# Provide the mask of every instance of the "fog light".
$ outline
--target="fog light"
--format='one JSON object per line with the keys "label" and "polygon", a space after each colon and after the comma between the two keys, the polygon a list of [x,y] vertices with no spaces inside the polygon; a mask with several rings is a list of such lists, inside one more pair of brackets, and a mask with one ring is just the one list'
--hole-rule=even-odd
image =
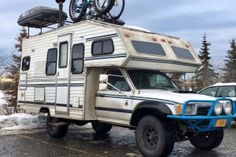
{"label": "fog light", "polygon": [[227,102],[224,102],[223,106],[225,114],[229,114],[227,115],[232,114],[232,103],[229,101],[225,101]]}
{"label": "fog light", "polygon": [[218,101],[214,108],[214,111],[216,115],[220,115],[222,113],[223,109],[223,107],[221,103],[219,102]]}

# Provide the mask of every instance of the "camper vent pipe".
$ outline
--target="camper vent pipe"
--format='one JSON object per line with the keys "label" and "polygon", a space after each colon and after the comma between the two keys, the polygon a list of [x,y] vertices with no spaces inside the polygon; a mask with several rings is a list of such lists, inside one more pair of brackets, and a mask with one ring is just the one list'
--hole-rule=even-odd
{"label": "camper vent pipe", "polygon": [[57,27],[62,27],[64,25],[63,16],[63,3],[66,1],[64,0],[56,0],[56,1],[59,5],[59,26]]}

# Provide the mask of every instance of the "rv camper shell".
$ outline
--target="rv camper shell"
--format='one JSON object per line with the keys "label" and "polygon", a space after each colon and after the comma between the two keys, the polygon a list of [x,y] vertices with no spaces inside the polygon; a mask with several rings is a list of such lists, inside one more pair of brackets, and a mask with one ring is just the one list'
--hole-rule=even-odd
{"label": "rv camper shell", "polygon": [[[41,107],[48,107],[52,116],[85,120],[95,120],[98,118],[94,115],[90,115],[91,111],[95,109],[95,94],[98,89],[99,79],[99,75],[103,73],[106,68],[143,69],[156,70],[164,72],[195,72],[197,68],[202,64],[188,41],[177,38],[143,31],[126,27],[119,26],[106,23],[90,21],[85,21],[64,27],[38,35],[29,37],[23,41],[23,49],[22,60],[29,58],[30,64],[29,70],[24,70],[22,65],[20,76],[19,104],[22,108],[38,113]],[[82,65],[84,70],[76,74],[71,73],[72,61],[72,52],[74,47],[79,45],[79,48],[84,49],[80,57],[84,62]],[[57,51],[55,62],[56,66],[53,74],[47,74],[47,63],[49,55],[48,53],[53,50]],[[56,114],[57,106],[67,107],[67,114]],[[68,51],[66,56],[59,55],[63,44],[67,46]],[[173,50],[174,48],[186,54],[185,58],[178,57]],[[62,67],[59,66],[61,57],[66,57],[66,65]],[[139,44],[144,44],[145,48],[139,47]],[[83,112],[87,109],[89,113]],[[107,44],[107,47],[101,47],[103,46]],[[149,53],[150,48],[153,48]],[[101,50],[95,50],[96,48]]]}
{"label": "rv camper shell", "polygon": [[[220,139],[216,138],[216,133],[222,135],[223,128],[229,127],[231,119],[235,116],[234,107],[231,100],[226,99],[222,100],[206,96],[194,94],[182,94],[177,91],[154,87],[148,89],[142,88],[145,81],[141,79],[137,83],[131,78],[130,73],[137,74],[141,73],[142,77],[149,74],[157,76],[157,78],[168,82],[175,89],[174,83],[164,74],[173,72],[194,73],[201,66],[201,62],[191,45],[188,41],[179,38],[163,35],[142,30],[95,21],[85,21],[62,27],[24,39],[23,44],[22,62],[18,95],[18,104],[21,108],[34,113],[47,113],[49,117],[54,118],[54,121],[50,121],[46,124],[56,127],[56,133],[49,130],[49,133],[54,137],[61,137],[65,134],[69,123],[84,124],[91,121],[96,132],[108,132],[112,125],[117,125],[136,129],[136,138],[138,147],[145,156],[156,156],[169,154],[172,150],[175,141],[191,139],[194,146],[201,148],[194,138],[200,133],[208,131],[213,132],[212,136],[214,145],[209,142],[206,149],[213,149],[221,143]],[[142,144],[144,139],[139,138],[142,133],[142,128],[149,123],[157,125],[164,125],[160,127],[165,129],[164,135],[157,134],[166,138],[161,140],[170,142],[163,148],[155,147],[154,151],[149,151],[150,140],[156,140],[151,138],[146,146]],[[231,105],[231,113],[222,113],[219,117],[214,113],[216,106],[224,104]]]}

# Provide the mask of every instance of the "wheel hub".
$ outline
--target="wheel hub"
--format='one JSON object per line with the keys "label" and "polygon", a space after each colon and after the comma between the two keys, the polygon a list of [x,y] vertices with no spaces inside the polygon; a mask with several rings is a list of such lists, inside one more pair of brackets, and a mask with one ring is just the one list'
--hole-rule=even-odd
{"label": "wheel hub", "polygon": [[153,127],[149,126],[151,127],[147,127],[144,131],[143,134],[143,138],[145,146],[149,149],[153,149],[152,150],[156,148],[158,144],[158,139],[159,141],[157,130]]}

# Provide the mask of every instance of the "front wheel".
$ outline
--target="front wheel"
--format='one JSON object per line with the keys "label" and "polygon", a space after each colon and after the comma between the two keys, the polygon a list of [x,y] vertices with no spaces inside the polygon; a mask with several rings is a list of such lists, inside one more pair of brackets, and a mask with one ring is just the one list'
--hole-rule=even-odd
{"label": "front wheel", "polygon": [[125,0],[115,0],[113,7],[111,9],[108,14],[109,14],[109,16],[113,19],[119,19],[123,12],[125,7]]}
{"label": "front wheel", "polygon": [[112,8],[114,4],[115,0],[95,0],[94,4],[95,2],[95,7],[96,11],[100,14],[105,14],[109,12]]}
{"label": "front wheel", "polygon": [[84,0],[71,0],[70,3],[69,7],[69,11],[70,19],[71,17],[72,21],[77,22],[81,21],[81,20],[84,16],[86,12],[86,5],[83,3],[85,3]]}
{"label": "front wheel", "polygon": [[58,119],[56,118],[54,118],[50,116],[48,116],[47,119],[46,124],[46,128],[48,133],[50,137],[55,138],[62,138],[67,134],[68,130],[68,124],[64,123],[63,125],[63,123],[59,125],[56,125],[56,123],[59,124],[58,121]]}
{"label": "front wheel", "polygon": [[172,151],[174,147],[175,140],[174,136],[174,132],[168,127],[168,123],[162,123],[160,120],[153,116],[144,116],[140,121],[136,129],[136,143],[139,149],[144,156],[151,157],[164,157],[169,155]]}
{"label": "front wheel", "polygon": [[214,131],[210,132],[200,133],[194,136],[190,139],[190,143],[197,148],[204,150],[211,150],[217,147],[222,143],[224,135],[224,130],[217,130],[219,131]]}

